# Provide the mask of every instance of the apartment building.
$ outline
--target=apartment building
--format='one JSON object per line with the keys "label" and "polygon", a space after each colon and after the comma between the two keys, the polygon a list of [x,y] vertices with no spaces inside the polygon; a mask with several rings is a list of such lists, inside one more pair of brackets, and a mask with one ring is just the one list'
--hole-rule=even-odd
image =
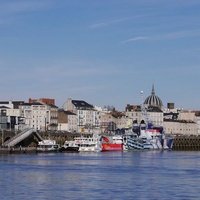
{"label": "apartment building", "polygon": [[0,126],[2,129],[15,130],[20,130],[21,124],[22,123],[19,109],[19,105],[25,102],[23,101],[0,101]]}
{"label": "apartment building", "polygon": [[[80,132],[96,132],[100,131],[100,111],[92,105],[82,100],[73,100],[70,98],[68,98],[66,102],[64,104],[63,108],[65,111],[69,111],[75,114],[76,114],[77,127],[77,131]],[[71,126],[70,124],[70,120],[69,122],[69,126]]]}
{"label": "apartment building", "polygon": [[35,102],[33,103],[26,103],[22,104],[19,106],[20,112],[21,117],[24,119],[24,125],[25,127],[34,128],[34,129],[43,131],[50,130],[57,130],[58,128],[58,116],[57,111],[58,113],[58,109],[57,107],[53,105],[49,105]]}
{"label": "apartment building", "polygon": [[178,109],[173,109],[173,111],[168,109],[164,112],[164,118],[163,127],[166,133],[168,133],[178,135],[197,135],[200,131],[199,127],[198,118],[193,111]]}
{"label": "apartment building", "polygon": [[70,111],[66,111],[62,109],[59,109],[58,112],[58,131],[65,131],[72,132],[76,132],[78,131],[77,120],[76,114],[74,114],[74,113]]}

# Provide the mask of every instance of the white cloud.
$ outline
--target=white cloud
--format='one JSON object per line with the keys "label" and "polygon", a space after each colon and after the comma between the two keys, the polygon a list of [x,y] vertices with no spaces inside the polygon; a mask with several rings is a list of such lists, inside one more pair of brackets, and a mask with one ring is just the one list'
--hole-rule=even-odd
{"label": "white cloud", "polygon": [[152,36],[138,36],[131,38],[128,39],[121,42],[123,44],[129,43],[137,41],[152,40],[172,40],[184,38],[189,37],[193,37],[200,36],[200,30],[188,30],[184,31],[178,31],[164,34]]}
{"label": "white cloud", "polygon": [[98,23],[90,25],[91,26],[89,27],[93,29],[102,27],[110,25],[108,24],[110,23],[102,22],[100,23]]}
{"label": "white cloud", "polygon": [[149,38],[150,37],[142,36],[138,36],[136,37],[130,38],[126,40],[122,41],[122,43],[127,43],[141,40],[148,40]]}
{"label": "white cloud", "polygon": [[200,30],[187,30],[183,31],[178,31],[166,34],[156,37],[158,39],[170,39],[168,40],[172,39],[170,40],[176,39],[183,38],[187,37],[200,36]]}

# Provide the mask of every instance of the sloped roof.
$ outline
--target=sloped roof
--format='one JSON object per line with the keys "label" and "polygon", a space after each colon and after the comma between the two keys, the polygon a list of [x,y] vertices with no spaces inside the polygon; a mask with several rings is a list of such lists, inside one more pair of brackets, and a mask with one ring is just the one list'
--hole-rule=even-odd
{"label": "sloped roof", "polygon": [[66,111],[63,109],[59,109],[58,112],[62,112],[66,114],[67,115],[76,115],[76,114],[70,111]]}
{"label": "sloped roof", "polygon": [[11,109],[8,107],[4,106],[0,106],[0,109]]}
{"label": "sloped roof", "polygon": [[13,104],[13,108],[16,109],[20,106],[19,105],[23,104],[25,102],[23,101],[0,101],[0,105],[1,104],[5,105],[10,103]]}
{"label": "sloped roof", "polygon": [[72,100],[72,102],[76,108],[85,109],[93,109],[94,107],[94,106],[82,100]]}
{"label": "sloped roof", "polygon": [[24,101],[12,101],[13,105],[14,105],[14,109],[16,109],[20,107],[18,106],[24,103]]}
{"label": "sloped roof", "polygon": [[9,104],[9,101],[0,101],[0,104]]}
{"label": "sloped roof", "polygon": [[43,105],[47,105],[52,107],[53,108],[59,108],[55,105],[51,104],[41,104]]}
{"label": "sloped roof", "polygon": [[126,111],[131,111],[140,112],[141,110],[141,106],[139,105],[133,105],[127,104],[126,109]]}
{"label": "sloped roof", "polygon": [[25,105],[29,106],[34,105],[43,105],[43,104],[36,102],[32,103],[24,103],[19,105]]}

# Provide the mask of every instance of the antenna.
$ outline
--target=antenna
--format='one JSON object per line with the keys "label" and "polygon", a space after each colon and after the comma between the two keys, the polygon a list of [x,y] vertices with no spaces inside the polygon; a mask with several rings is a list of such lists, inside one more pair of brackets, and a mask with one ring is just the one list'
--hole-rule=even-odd
{"label": "antenna", "polygon": [[141,115],[145,122],[146,123],[150,122],[149,121],[147,114],[147,113],[144,103],[144,94],[143,96],[144,92],[142,91],[140,92],[141,96],[141,101],[142,99],[141,106]]}

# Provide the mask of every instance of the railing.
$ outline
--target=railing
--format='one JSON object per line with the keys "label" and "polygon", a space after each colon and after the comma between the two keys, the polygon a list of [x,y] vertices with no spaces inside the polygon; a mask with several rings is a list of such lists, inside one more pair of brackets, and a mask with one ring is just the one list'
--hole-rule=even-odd
{"label": "railing", "polygon": [[42,137],[35,131],[36,130],[31,128],[27,129],[24,130],[20,133],[16,135],[12,138],[8,140],[4,143],[3,144],[2,146],[7,147],[12,147],[14,146],[29,136],[33,133],[35,133],[40,140],[42,140]]}

